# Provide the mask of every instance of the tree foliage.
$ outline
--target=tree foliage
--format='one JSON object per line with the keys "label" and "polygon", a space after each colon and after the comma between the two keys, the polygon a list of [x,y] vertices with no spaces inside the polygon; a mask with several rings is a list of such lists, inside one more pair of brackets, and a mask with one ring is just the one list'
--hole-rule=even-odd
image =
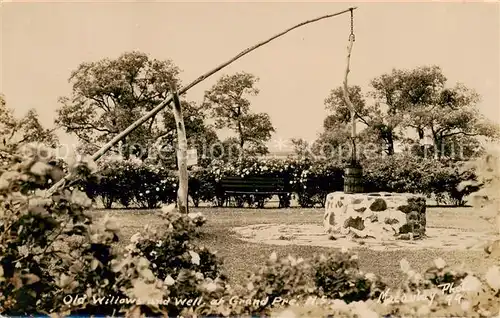
{"label": "tree foliage", "polygon": [[259,79],[250,73],[240,72],[232,75],[223,75],[211,89],[205,92],[205,97],[204,108],[208,110],[212,118],[215,118],[215,126],[217,129],[228,128],[237,134],[240,149],[255,153],[264,154],[268,152],[265,142],[271,138],[271,134],[275,131],[268,114],[264,113],[252,113],[250,109],[250,103],[248,96],[256,96],[260,91],[254,86]]}
{"label": "tree foliage", "polygon": [[[103,144],[110,140],[164,100],[169,95],[171,84],[179,86],[181,81],[177,78],[181,70],[170,60],[162,61],[154,59],[143,53],[134,51],[125,53],[115,59],[104,59],[93,62],[80,64],[72,73],[69,80],[72,85],[72,92],[70,96],[60,98],[61,107],[59,108],[56,123],[65,128],[66,132],[77,136],[83,144],[82,150],[89,152],[94,152]],[[158,145],[173,148],[176,128],[174,118],[171,110],[168,106],[165,111],[158,114],[136,129],[123,140],[121,151],[127,158],[131,153],[143,158],[149,157],[152,145]],[[194,103],[183,102],[186,126],[188,137],[208,135],[213,138],[213,133],[204,123],[204,116],[200,110]]]}
{"label": "tree foliage", "polygon": [[5,148],[13,149],[22,145],[34,142],[38,142],[50,147],[56,147],[58,144],[58,139],[53,130],[44,128],[40,122],[38,114],[35,109],[29,109],[27,113],[22,117],[18,119],[14,116],[12,109],[8,108],[5,98],[0,94],[0,132],[1,146]]}
{"label": "tree foliage", "polygon": [[295,155],[299,157],[300,158],[307,158],[311,156],[311,150],[310,148],[311,146],[309,142],[301,138],[292,138],[290,141]]}
{"label": "tree foliage", "polygon": [[[496,126],[479,113],[477,106],[480,99],[476,92],[459,83],[452,87],[447,86],[447,79],[439,66],[424,66],[413,69],[393,69],[391,73],[387,73],[375,78],[370,82],[371,90],[364,95],[358,86],[349,87],[350,97],[355,105],[359,121],[365,128],[358,136],[362,143],[375,143],[381,145],[384,152],[389,155],[394,154],[396,141],[405,144],[421,155],[425,152],[424,138],[429,137],[433,142],[432,153],[437,157],[450,156],[459,151],[466,156],[477,156],[479,148],[478,137],[499,138],[499,132]],[[330,113],[324,123],[324,131],[316,144],[341,144],[347,142],[350,117],[350,113],[342,94],[342,88],[338,87],[332,90],[325,100],[325,107]],[[412,133],[417,137],[412,137]]]}

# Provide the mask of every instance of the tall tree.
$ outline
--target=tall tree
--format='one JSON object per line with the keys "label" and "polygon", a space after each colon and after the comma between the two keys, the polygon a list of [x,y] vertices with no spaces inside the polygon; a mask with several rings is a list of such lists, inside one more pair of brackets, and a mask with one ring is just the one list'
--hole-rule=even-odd
{"label": "tall tree", "polygon": [[446,87],[447,79],[440,68],[436,66],[430,67],[420,67],[410,71],[402,71],[404,83],[400,99],[402,104],[400,108],[404,111],[403,116],[402,126],[414,129],[418,137],[418,142],[423,149],[423,139],[427,136],[431,137],[434,144],[433,150],[437,158],[461,151],[467,156],[473,155],[478,147],[477,137],[481,136],[491,138],[498,138],[498,127],[481,115],[477,107],[480,97],[476,92],[459,83],[452,87]]}
{"label": "tall tree", "polygon": [[375,103],[373,107],[372,130],[378,134],[379,138],[385,142],[385,150],[388,155],[394,154],[395,148],[394,143],[401,137],[397,130],[400,126],[402,119],[402,114],[406,105],[403,100],[405,95],[404,91],[408,86],[406,80],[404,71],[393,69],[391,74],[384,74],[372,80],[371,83],[372,91],[368,94],[375,99]]}
{"label": "tall tree", "polygon": [[309,158],[312,154],[311,155],[311,150],[310,148],[311,146],[309,142],[301,138],[292,138],[290,141],[295,155],[296,155],[301,158]]}
{"label": "tall tree", "polygon": [[250,73],[241,72],[231,75],[223,75],[211,89],[205,92],[204,107],[215,120],[215,127],[218,129],[227,128],[236,133],[240,149],[246,152],[264,154],[268,152],[267,146],[264,145],[271,137],[271,133],[275,131],[268,114],[264,113],[252,113],[250,110],[250,102],[246,96],[256,96],[260,91],[254,86],[259,79]]}
{"label": "tall tree", "polygon": [[[328,129],[337,123],[350,123],[351,119],[351,114],[349,108],[344,99],[342,87],[338,87],[331,90],[328,97],[324,101],[325,108],[330,114],[325,121],[325,128]],[[366,123],[364,118],[368,113],[369,110],[366,107],[365,99],[362,93],[361,87],[357,86],[350,86],[348,89],[350,99],[358,115],[360,115],[362,122]]]}
{"label": "tall tree", "polygon": [[35,109],[31,109],[22,117],[18,119],[15,118],[11,109],[7,107],[6,101],[2,94],[0,97],[0,134],[1,146],[7,149],[13,149],[23,144],[34,142],[38,142],[50,147],[58,147],[58,139],[53,129],[47,129],[43,127],[39,120],[38,114]]}
{"label": "tall tree", "polygon": [[14,117],[12,109],[7,107],[5,97],[0,93],[0,135],[2,138],[2,145],[7,146],[8,141],[12,138],[11,135],[17,126],[17,122]]}
{"label": "tall tree", "polygon": [[[84,144],[97,145],[107,142],[167,97],[171,84],[180,85],[178,77],[180,70],[170,60],[162,61],[151,59],[145,54],[136,51],[124,53],[116,59],[103,59],[99,61],[80,64],[76,70],[72,72],[69,80],[73,87],[71,96],[60,98],[61,107],[58,111],[56,123],[65,128],[66,132],[76,135]],[[150,119],[148,123],[139,127],[124,140],[124,144],[147,144],[162,136],[164,132],[160,124],[160,114]]]}
{"label": "tall tree", "polygon": [[[351,113],[349,108],[345,101],[342,86],[331,90],[324,102],[325,108],[329,113],[323,123],[324,131],[319,135],[318,139],[314,142],[312,147],[313,153],[317,155],[330,156],[336,155],[343,156],[350,154],[349,149],[343,149],[344,146],[351,145],[350,139],[351,123]],[[359,86],[348,87],[349,96],[362,125],[368,127],[371,125],[370,121],[371,109],[366,107],[365,99]],[[369,139],[369,131],[373,136],[373,131],[364,129],[357,134],[358,146]]]}
{"label": "tall tree", "polygon": [[241,150],[238,138],[234,137],[228,137],[222,141],[219,145],[212,150],[214,158],[222,160],[225,162],[231,162],[233,161],[241,156]]}
{"label": "tall tree", "polygon": [[[367,142],[377,142],[383,144],[385,152],[389,155],[393,154],[395,141],[400,141],[407,144],[419,145],[419,153],[424,154],[424,139],[429,136],[433,140],[435,157],[459,152],[469,156],[477,152],[479,142],[477,137],[481,136],[491,138],[498,138],[498,127],[487,120],[479,112],[477,108],[479,97],[475,92],[460,84],[450,88],[446,86],[447,80],[439,66],[423,66],[411,70],[395,69],[389,74],[384,74],[371,81],[371,90],[366,96],[373,98],[373,105],[367,106],[363,95],[359,87],[353,87],[349,88],[351,98],[361,121],[366,126],[359,137]],[[348,140],[346,124],[350,121],[349,111],[342,98],[341,88],[335,88],[325,101],[326,108],[332,113],[326,118],[324,124],[325,130],[316,143],[318,145],[331,144],[335,145],[344,143]],[[417,134],[417,140],[407,134],[412,131]]]}

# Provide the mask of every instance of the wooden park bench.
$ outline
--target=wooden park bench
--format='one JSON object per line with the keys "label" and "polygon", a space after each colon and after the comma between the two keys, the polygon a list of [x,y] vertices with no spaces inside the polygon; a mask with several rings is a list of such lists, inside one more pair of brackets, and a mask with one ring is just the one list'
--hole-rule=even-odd
{"label": "wooden park bench", "polygon": [[292,191],[287,191],[287,186],[283,178],[277,177],[248,177],[232,176],[221,179],[219,185],[219,192],[221,207],[225,201],[227,207],[231,198],[235,199],[237,206],[242,207],[245,202],[243,198],[252,198],[254,202],[257,202],[257,207],[262,208],[264,207],[265,199],[273,195],[278,195],[280,199],[280,203],[279,207],[289,207],[289,197]]}

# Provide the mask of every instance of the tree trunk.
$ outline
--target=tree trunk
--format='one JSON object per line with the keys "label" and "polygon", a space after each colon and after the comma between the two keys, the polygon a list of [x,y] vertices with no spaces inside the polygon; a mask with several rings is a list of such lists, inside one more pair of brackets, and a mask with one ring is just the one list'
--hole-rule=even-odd
{"label": "tree trunk", "polygon": [[122,155],[125,160],[131,159],[130,158],[130,149],[128,145],[127,144],[127,137],[124,137],[122,140]]}
{"label": "tree trunk", "polygon": [[436,159],[440,159],[441,157],[441,143],[442,139],[440,138],[439,133],[435,131],[433,127],[431,125],[431,130],[432,136],[434,143],[434,158]]}
{"label": "tree trunk", "polygon": [[179,185],[177,199],[179,211],[181,213],[188,213],[188,182],[187,159],[187,141],[184,124],[182,112],[182,108],[175,87],[172,91],[174,95],[174,104],[173,111],[177,129],[178,138],[178,154],[177,152],[179,175]]}
{"label": "tree trunk", "polygon": [[424,130],[421,128],[417,128],[417,133],[418,133],[420,149],[422,156],[423,156],[425,157],[425,153],[424,155],[425,149],[424,139],[425,137]]}
{"label": "tree trunk", "polygon": [[443,144],[441,139],[437,138],[435,140],[435,159],[441,159],[442,155],[442,146]]}
{"label": "tree trunk", "polygon": [[387,139],[386,137],[387,143],[387,152],[389,156],[392,156],[394,153],[394,142],[392,129],[388,129],[387,134]]}
{"label": "tree trunk", "polygon": [[239,141],[240,151],[239,155],[239,159],[241,160],[243,156],[243,149],[245,141],[243,138],[243,130],[241,122],[241,107],[238,107],[238,125]]}

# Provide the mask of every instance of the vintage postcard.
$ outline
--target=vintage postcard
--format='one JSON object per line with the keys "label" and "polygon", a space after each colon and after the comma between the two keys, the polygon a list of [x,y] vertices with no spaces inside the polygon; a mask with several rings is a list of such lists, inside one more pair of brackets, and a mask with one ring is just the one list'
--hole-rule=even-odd
{"label": "vintage postcard", "polygon": [[491,1],[364,2],[228,1],[216,2],[118,1],[0,1],[0,317],[278,317],[282,318],[309,317],[500,317],[500,2]]}

